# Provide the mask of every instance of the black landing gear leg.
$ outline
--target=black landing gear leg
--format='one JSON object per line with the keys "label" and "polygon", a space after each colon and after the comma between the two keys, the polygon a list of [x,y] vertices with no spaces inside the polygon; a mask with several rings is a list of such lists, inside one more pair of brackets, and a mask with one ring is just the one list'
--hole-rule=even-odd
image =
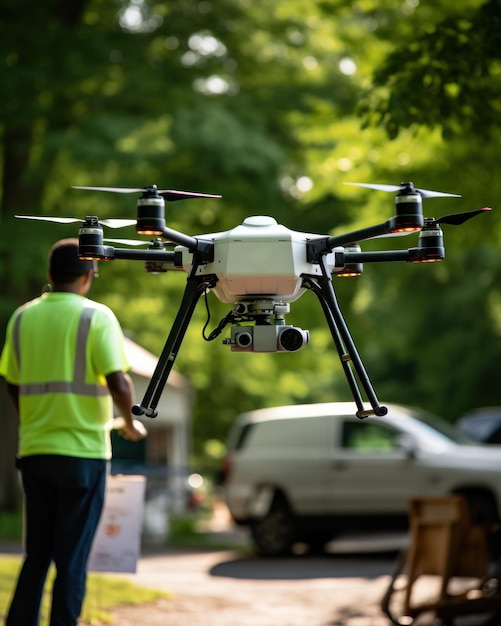
{"label": "black landing gear leg", "polygon": [[218,280],[214,275],[195,276],[198,266],[195,262],[188,279],[179,310],[167,339],[151,380],[140,405],[135,405],[132,410],[134,415],[145,415],[152,418],[158,416],[157,406],[178,352],[197,303],[199,299],[206,290],[212,288]]}
{"label": "black landing gear leg", "polygon": [[[387,414],[387,408],[380,405],[367,373],[356,348],[339,306],[332,283],[331,277],[327,271],[323,257],[321,265],[322,269],[322,277],[309,277],[305,279],[304,285],[313,291],[319,300],[322,307],[345,373],[351,391],[357,407],[357,417],[364,418],[373,415],[383,415]],[[372,407],[372,411],[364,408],[362,396],[355,376],[355,372],[363,388]]]}

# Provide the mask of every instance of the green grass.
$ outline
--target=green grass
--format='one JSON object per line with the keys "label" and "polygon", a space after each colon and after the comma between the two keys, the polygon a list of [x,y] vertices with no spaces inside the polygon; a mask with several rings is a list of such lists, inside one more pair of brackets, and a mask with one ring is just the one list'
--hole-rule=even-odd
{"label": "green grass", "polygon": [[[160,591],[139,587],[126,579],[91,573],[88,577],[87,584],[87,592],[82,615],[82,624],[113,624],[113,608],[122,605],[135,605],[146,604],[162,598],[168,598],[169,594]],[[0,556],[0,618],[4,618],[14,589],[21,562],[21,557]],[[50,603],[50,592],[55,571],[51,570],[48,579],[42,605],[42,617],[40,626],[47,626]]]}
{"label": "green grass", "polygon": [[[90,573],[87,580],[87,592],[82,615],[82,624],[113,624],[113,608],[122,605],[137,605],[146,604],[162,598],[168,598],[169,594],[163,592],[140,587],[117,575],[106,575]],[[221,542],[213,534],[204,532],[203,523],[206,515],[189,514],[184,516],[173,516],[170,520],[170,535],[166,545],[174,547],[216,550],[247,550],[246,546],[237,543],[233,546],[229,541]],[[16,582],[21,562],[21,556],[0,556],[0,622],[2,622],[8,608]],[[0,512],[0,540],[20,544],[22,531],[22,515]],[[47,626],[50,607],[50,594],[54,573],[53,567],[49,574],[42,604],[42,617],[40,626]]]}
{"label": "green grass", "polygon": [[18,512],[14,513],[10,512],[0,512],[0,539],[10,541],[20,541],[22,534],[22,513]]}

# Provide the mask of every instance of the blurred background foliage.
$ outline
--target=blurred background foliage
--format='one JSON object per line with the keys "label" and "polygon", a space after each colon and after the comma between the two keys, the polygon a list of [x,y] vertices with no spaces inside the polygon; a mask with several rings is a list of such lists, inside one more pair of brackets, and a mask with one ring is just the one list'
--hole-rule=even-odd
{"label": "blurred background foliage", "polygon": [[[346,182],[414,183],[419,187],[459,193],[463,197],[425,200],[425,215],[434,217],[491,205],[495,210],[460,227],[445,226],[446,262],[432,265],[380,264],[366,267],[362,278],[334,282],[341,306],[379,398],[423,407],[453,420],[470,408],[500,403],[497,370],[501,356],[500,219],[496,206],[501,193],[499,173],[501,53],[501,1],[337,0],[198,0],[4,0],[0,26],[2,97],[0,101],[1,193],[0,272],[3,288],[0,306],[2,330],[14,307],[37,295],[45,281],[46,251],[56,238],[77,235],[77,227],[15,220],[14,214],[134,217],[135,197],[72,190],[71,185],[142,187],[147,185],[222,194],[222,200],[191,200],[167,205],[168,225],[191,235],[236,227],[247,215],[266,214],[294,230],[332,234],[386,220],[393,214],[393,195],[342,185]],[[200,336],[208,314],[201,300],[175,366],[195,387],[194,456],[203,456],[207,441],[223,440],[236,412],[281,403],[352,400],[317,300],[308,293],[292,306],[286,322],[311,329],[311,345],[298,354],[234,354],[218,340],[208,344]],[[183,273],[149,276],[139,262],[120,261],[102,265],[91,296],[113,307],[128,335],[158,355],[177,311],[185,280]],[[367,242],[362,249],[416,246],[416,235],[404,239]],[[230,308],[209,295],[212,325],[226,315]],[[118,236],[134,237],[134,229],[124,229]],[[14,448],[11,436],[1,446]]]}

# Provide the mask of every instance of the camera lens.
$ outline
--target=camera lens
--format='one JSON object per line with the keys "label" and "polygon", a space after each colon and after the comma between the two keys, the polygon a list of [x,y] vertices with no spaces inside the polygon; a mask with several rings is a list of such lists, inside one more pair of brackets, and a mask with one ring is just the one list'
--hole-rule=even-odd
{"label": "camera lens", "polygon": [[291,327],[292,328],[287,328],[282,331],[279,336],[279,345],[283,350],[288,351],[296,351],[303,347],[308,341],[308,332],[300,329]]}
{"label": "camera lens", "polygon": [[246,348],[250,346],[252,342],[252,335],[248,332],[241,332],[237,334],[236,333],[235,339],[236,345],[242,348]]}

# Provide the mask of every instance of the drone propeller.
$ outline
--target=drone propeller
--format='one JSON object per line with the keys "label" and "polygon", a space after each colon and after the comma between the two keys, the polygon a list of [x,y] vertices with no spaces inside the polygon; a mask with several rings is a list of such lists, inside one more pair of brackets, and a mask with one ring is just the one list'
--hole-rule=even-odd
{"label": "drone propeller", "polygon": [[[428,228],[441,224],[456,225],[461,225],[470,219],[478,215],[493,210],[489,207],[485,207],[477,210],[447,215],[437,219],[433,218],[424,218],[425,224]],[[374,237],[374,239],[381,238],[392,238],[412,234],[408,232],[395,232]]]}
{"label": "drone propeller", "polygon": [[480,209],[471,211],[448,215],[437,219],[432,218],[434,223],[439,224],[460,225],[479,214],[492,210],[488,206]]}
{"label": "drone propeller", "polygon": [[162,239],[144,240],[130,239],[126,239],[104,238],[103,242],[107,243],[118,244],[137,247],[140,246],[145,245],[149,247],[149,249],[163,249],[167,246],[176,244],[174,242]]}
{"label": "drone propeller", "polygon": [[448,193],[415,188],[412,182],[402,183],[399,185],[355,183],[350,182],[346,182],[343,184],[368,188],[388,192],[404,191],[408,193],[418,193],[422,198],[443,197],[461,197],[460,195]]}
{"label": "drone propeller", "polygon": [[160,196],[169,201],[176,201],[191,198],[197,198],[201,197],[206,198],[221,198],[221,195],[208,194],[195,192],[172,190],[158,190],[156,184],[149,187],[135,188],[96,187],[84,186],[72,186],[75,189],[110,192],[115,193],[142,193],[146,196]]}
{"label": "drone propeller", "polygon": [[[27,219],[41,221],[46,221],[66,224],[78,222],[84,223],[86,221],[78,218],[68,217],[38,216],[22,215],[15,215],[16,218],[23,219]],[[100,224],[113,228],[119,228],[136,224],[136,220],[118,218],[114,219],[109,219],[99,220]]]}
{"label": "drone propeller", "polygon": [[104,238],[103,237],[103,242],[108,243],[114,243],[126,245],[130,246],[134,246],[149,245],[150,243],[149,241],[141,240],[124,239]]}

